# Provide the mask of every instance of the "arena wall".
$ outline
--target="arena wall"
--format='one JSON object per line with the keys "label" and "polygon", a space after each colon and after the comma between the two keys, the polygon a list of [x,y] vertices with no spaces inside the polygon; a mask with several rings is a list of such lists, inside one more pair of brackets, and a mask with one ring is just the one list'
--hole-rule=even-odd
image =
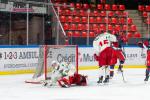
{"label": "arena wall", "polygon": [[[39,48],[38,46],[0,46],[0,75],[14,74],[18,74],[33,73],[35,69],[35,68],[38,64]],[[135,46],[126,46],[122,49],[125,51],[126,59],[124,66],[124,68],[145,68],[146,50]],[[93,54],[94,54],[94,50],[92,47],[88,47],[82,46],[80,47],[79,48],[79,70],[89,70],[96,69],[98,68],[98,64],[95,60]],[[61,59],[66,59],[65,57]],[[118,65],[117,63],[116,67]]]}

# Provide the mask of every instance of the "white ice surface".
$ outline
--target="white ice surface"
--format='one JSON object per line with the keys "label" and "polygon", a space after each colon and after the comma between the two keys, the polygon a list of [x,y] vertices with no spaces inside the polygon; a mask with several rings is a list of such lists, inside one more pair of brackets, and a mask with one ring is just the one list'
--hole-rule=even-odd
{"label": "white ice surface", "polygon": [[79,86],[78,87],[76,86],[68,88],[53,87],[51,88],[44,87],[40,84],[30,84],[24,83],[24,80],[29,79],[33,76],[31,74],[25,75],[12,75],[0,76],[0,100],[150,100],[150,82],[146,84],[145,84],[143,80],[144,80],[145,69],[126,69],[124,70],[124,74],[125,80],[128,82],[124,83],[122,80],[122,78],[121,74],[119,74],[115,73],[115,77],[111,80],[109,84],[105,85],[97,85],[96,81],[98,80],[98,70],[81,71],[79,72],[85,75],[88,75],[88,86],[83,87]]}

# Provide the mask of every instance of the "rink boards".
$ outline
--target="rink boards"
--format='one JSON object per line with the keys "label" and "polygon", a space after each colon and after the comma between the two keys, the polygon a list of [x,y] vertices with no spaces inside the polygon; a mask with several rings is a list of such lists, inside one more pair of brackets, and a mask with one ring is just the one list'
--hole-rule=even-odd
{"label": "rink boards", "polygon": [[[38,64],[39,46],[0,46],[0,75],[13,74],[18,74],[33,73]],[[136,46],[126,46],[122,48],[125,53],[126,57],[126,62],[125,60],[124,68],[145,68],[146,50],[144,49],[142,49]],[[80,46],[78,52],[79,50],[79,57],[78,55],[79,65],[79,70],[89,70],[96,69],[98,68],[98,64],[95,60],[93,55],[95,52],[93,48],[94,47]],[[62,62],[64,58],[65,59],[69,58],[70,57],[64,56],[62,56]]]}

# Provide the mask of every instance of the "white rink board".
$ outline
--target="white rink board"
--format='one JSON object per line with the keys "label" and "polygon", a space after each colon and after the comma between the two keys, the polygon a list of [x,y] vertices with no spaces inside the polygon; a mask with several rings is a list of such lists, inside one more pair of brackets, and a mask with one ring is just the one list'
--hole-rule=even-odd
{"label": "white rink board", "polygon": [[21,47],[17,47],[7,48],[9,47],[0,48],[0,71],[4,71],[19,70],[35,69],[36,65],[37,67],[38,61],[38,57],[39,53],[38,55],[39,52],[37,46],[36,48],[34,47],[30,48],[29,46],[29,48],[25,47],[22,48],[22,45]]}
{"label": "white rink board", "polygon": [[[125,51],[126,58],[125,65],[145,65],[146,54],[146,50],[144,49],[142,49],[138,47],[125,47],[124,46],[123,51]],[[95,52],[93,48],[91,47],[80,47],[79,50],[79,55],[80,53],[79,58],[79,64],[82,66],[88,66],[86,65],[90,66],[93,65],[91,66],[96,66],[97,64],[98,63],[94,60],[94,56],[93,56]]]}
{"label": "white rink board", "polygon": [[[1,45],[0,50],[0,72],[7,71],[18,70],[22,70],[35,69],[35,68],[37,65],[38,61],[38,57],[39,51],[38,46],[34,47],[31,46],[31,47],[24,46],[18,47],[17,48],[12,46],[11,47],[7,46],[8,47],[2,47]],[[146,54],[146,50],[142,49],[138,47],[124,47],[125,52],[126,54],[126,58],[125,65],[134,65],[132,66],[140,65],[144,66],[145,64]],[[97,60],[96,62],[93,55],[94,53],[94,49],[91,47],[79,47],[79,68],[82,67],[86,68],[87,67],[92,66],[96,66],[98,65]]]}

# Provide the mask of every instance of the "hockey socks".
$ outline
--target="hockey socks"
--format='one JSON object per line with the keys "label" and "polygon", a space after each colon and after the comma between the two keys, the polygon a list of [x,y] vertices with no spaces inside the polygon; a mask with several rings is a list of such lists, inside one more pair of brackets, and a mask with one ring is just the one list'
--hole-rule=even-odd
{"label": "hockey socks", "polygon": [[149,76],[150,71],[148,67],[146,70],[146,76],[144,80],[144,81],[148,81],[149,77]]}

